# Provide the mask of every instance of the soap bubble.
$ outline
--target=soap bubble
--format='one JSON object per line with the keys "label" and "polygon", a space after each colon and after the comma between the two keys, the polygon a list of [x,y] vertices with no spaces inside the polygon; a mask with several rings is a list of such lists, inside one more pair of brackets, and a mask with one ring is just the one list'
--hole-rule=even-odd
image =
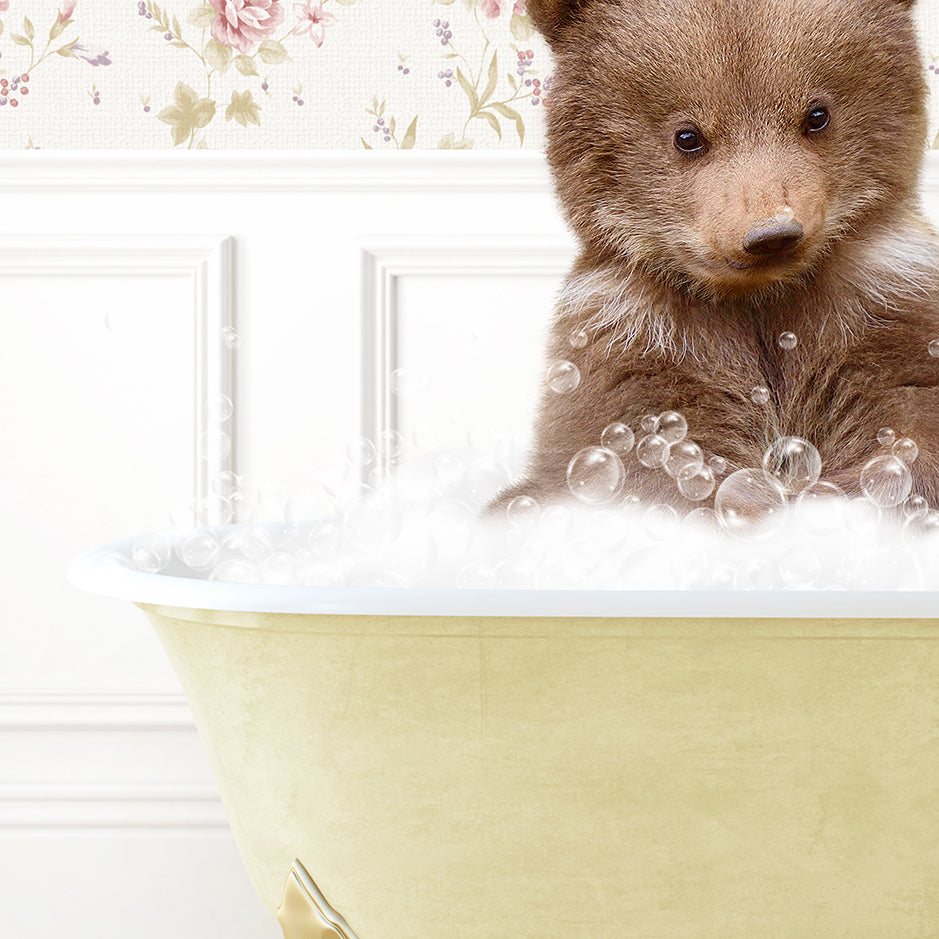
{"label": "soap bubble", "polygon": [[720,523],[716,513],[712,508],[704,507],[699,507],[687,513],[683,520],[683,525],[699,532],[711,534],[718,534],[721,530]]}
{"label": "soap bubble", "polygon": [[935,357],[939,357],[939,339],[933,339],[928,345],[928,351],[931,356]]}
{"label": "soap bubble", "polygon": [[201,458],[207,461],[211,459],[225,459],[231,452],[231,439],[225,432],[218,430],[211,430],[203,433],[199,440],[199,453]]}
{"label": "soap bubble", "polygon": [[541,515],[541,509],[539,503],[532,497],[521,495],[512,499],[506,507],[506,515],[509,523],[512,527],[524,530],[529,529],[537,525]]}
{"label": "soap bubble", "polygon": [[394,429],[385,429],[379,435],[376,448],[378,458],[383,462],[394,465],[398,462],[404,449],[405,443],[403,435],[398,431]]}
{"label": "soap bubble", "polygon": [[332,514],[333,508],[331,501],[323,491],[316,491],[303,489],[297,492],[288,499],[285,505],[284,514],[286,521],[292,524],[319,519]]}
{"label": "soap bubble", "polygon": [[234,520],[238,522],[244,522],[250,519],[254,512],[257,506],[256,498],[250,490],[244,489],[240,489],[234,492],[230,498]]}
{"label": "soap bubble", "polygon": [[346,454],[350,464],[354,467],[363,467],[371,465],[374,461],[376,457],[376,448],[373,442],[369,439],[365,437],[359,437],[348,446],[346,450]]}
{"label": "soap bubble", "polygon": [[219,423],[223,423],[231,418],[233,411],[233,402],[228,396],[222,393],[212,394],[208,402],[207,410],[210,418]]}
{"label": "soap bubble", "polygon": [[927,500],[923,496],[917,495],[912,495],[903,505],[902,509],[904,516],[908,519],[916,519],[924,517],[929,513],[929,505]]}
{"label": "soap bubble", "polygon": [[770,399],[770,391],[766,386],[758,385],[751,390],[751,399],[755,405],[764,405],[768,403]]}
{"label": "soap bubble", "polygon": [[509,484],[512,475],[506,465],[489,456],[480,456],[473,460],[467,468],[464,479],[469,494],[475,499],[487,499],[493,496],[500,490]]}
{"label": "soap bubble", "polygon": [[617,422],[609,425],[603,430],[601,437],[602,446],[612,451],[621,457],[625,456],[632,450],[635,440],[634,432],[625,424]]}
{"label": "soap bubble", "polygon": [[399,398],[410,398],[424,392],[428,384],[428,379],[426,375],[418,371],[404,368],[397,368],[390,373],[390,385],[392,393]]}
{"label": "soap bubble", "polygon": [[233,350],[237,350],[241,346],[242,342],[241,336],[237,332],[232,326],[227,326],[222,328],[221,333],[222,340],[226,347]]}
{"label": "soap bubble", "polygon": [[589,335],[586,329],[582,328],[577,328],[570,333],[569,341],[571,346],[576,349],[584,348],[589,343]]}
{"label": "soap bubble", "polygon": [[220,551],[220,544],[217,534],[210,529],[199,529],[188,534],[178,545],[177,552],[181,560],[190,568],[197,571],[204,571],[210,569],[217,561]]}
{"label": "soap bubble", "polygon": [[865,465],[860,476],[861,487],[866,496],[876,505],[882,508],[894,507],[905,501],[912,491],[912,476],[906,464],[895,455],[884,455],[873,458]]}
{"label": "soap bubble", "polygon": [[656,540],[663,540],[674,534],[681,520],[675,509],[666,504],[655,504],[647,509],[643,514],[642,519],[644,531],[652,538]]}
{"label": "soap bubble", "polygon": [[546,379],[550,389],[558,394],[568,393],[577,388],[581,380],[581,375],[577,366],[567,360],[561,360],[551,365],[547,371]]}
{"label": "soap bubble", "polygon": [[668,459],[669,451],[668,442],[662,437],[655,434],[649,434],[641,439],[636,448],[636,455],[639,462],[644,466],[651,469],[663,467]]}
{"label": "soap bubble", "polygon": [[892,445],[892,453],[908,466],[912,465],[918,457],[918,445],[911,438],[900,438]]}
{"label": "soap bubble", "polygon": [[779,562],[779,571],[784,584],[790,587],[803,589],[815,585],[821,570],[821,563],[815,552],[803,547],[796,547],[786,552]]}
{"label": "soap bubble", "polygon": [[700,466],[693,472],[683,472],[678,476],[677,485],[680,493],[686,498],[692,501],[700,501],[709,497],[714,490],[716,483],[714,474],[710,466]]}
{"label": "soap bubble", "polygon": [[793,494],[798,493],[817,482],[821,474],[822,462],[817,449],[810,442],[798,437],[781,437],[776,439],[766,451],[763,458],[763,470],[784,491]]}
{"label": "soap bubble", "polygon": [[770,590],[775,587],[776,576],[773,565],[766,558],[750,558],[743,562],[734,573],[734,589],[754,591]]}
{"label": "soap bubble", "polygon": [[903,538],[906,543],[912,545],[928,540],[934,549],[939,548],[939,511],[932,510],[923,515],[909,517],[904,524],[903,531]]}
{"label": "soap bubble", "polygon": [[798,495],[798,505],[806,510],[801,522],[810,532],[821,535],[834,533],[844,527],[847,497],[841,488],[833,483],[820,480],[803,489]]}
{"label": "soap bubble", "polygon": [[880,429],[877,434],[877,442],[883,446],[892,446],[896,439],[896,433],[892,428],[886,427]]}
{"label": "soap bubble", "polygon": [[272,585],[288,585],[292,583],[295,570],[294,559],[290,552],[282,551],[272,551],[264,560],[262,566],[262,575],[264,583]]}
{"label": "soap bubble", "polygon": [[549,561],[539,567],[538,588],[545,589],[577,589],[580,585],[580,578],[579,573],[572,565],[557,561]]}
{"label": "soap bubble", "polygon": [[448,486],[458,482],[462,478],[463,472],[463,466],[459,459],[449,454],[441,454],[434,459],[433,468],[434,477],[441,485]]}
{"label": "soap bubble", "polygon": [[491,567],[479,561],[473,561],[461,568],[457,575],[456,582],[458,589],[491,589],[495,584],[495,574]]}
{"label": "soap bubble", "polygon": [[856,497],[848,500],[844,510],[844,517],[848,528],[856,534],[868,538],[874,535],[879,529],[881,521],[881,512],[877,505],[863,497]]}
{"label": "soap bubble", "polygon": [[136,570],[147,573],[157,573],[167,566],[171,558],[171,547],[167,538],[155,533],[137,538],[133,543],[131,550],[131,559]]}
{"label": "soap bubble", "polygon": [[647,414],[641,418],[640,425],[645,434],[656,434],[658,427],[658,417],[651,414]]}
{"label": "soap bubble", "polygon": [[410,529],[404,531],[391,548],[387,549],[383,558],[383,567],[413,583],[424,577],[432,570],[437,561],[437,549],[431,532],[419,529]]}
{"label": "soap bubble", "polygon": [[727,461],[721,456],[714,455],[708,460],[708,464],[715,476],[721,476],[727,471]]}
{"label": "soap bubble", "polygon": [[238,490],[242,485],[240,477],[234,471],[226,470],[215,475],[212,480],[210,486],[214,493],[225,498],[230,498],[234,492]]}
{"label": "soap bubble", "polygon": [[309,550],[317,559],[329,559],[338,554],[341,544],[341,532],[337,524],[331,521],[323,520],[313,525],[310,529],[306,539]]}
{"label": "soap bubble", "polygon": [[668,411],[658,415],[656,433],[667,441],[668,445],[673,445],[683,440],[687,433],[687,422],[683,415],[676,411]]}
{"label": "soap bubble", "polygon": [[396,540],[401,533],[403,522],[400,504],[390,494],[380,493],[372,493],[358,499],[350,505],[346,512],[343,522],[343,532],[353,545],[365,549],[384,547]]}
{"label": "soap bubble", "polygon": [[687,438],[672,444],[669,448],[664,468],[671,477],[679,479],[684,475],[693,476],[701,470],[704,464],[703,453],[697,444]]}
{"label": "soap bubble", "polygon": [[535,566],[526,559],[514,558],[507,558],[497,563],[494,569],[494,581],[496,587],[506,589],[529,589],[537,586],[537,571]]}
{"label": "soap bubble", "polygon": [[580,501],[590,505],[598,505],[608,502],[621,491],[625,477],[625,471],[621,460],[612,450],[601,447],[589,447],[581,450],[571,459],[567,471],[567,480],[570,491]]}
{"label": "soap bubble", "polygon": [[551,540],[561,540],[569,535],[574,525],[574,515],[565,505],[552,505],[545,508],[541,516],[540,530],[545,537]]}
{"label": "soap bubble", "polygon": [[783,523],[783,511],[786,505],[785,496],[775,482],[760,469],[744,468],[727,477],[718,488],[715,500],[715,508],[723,530],[729,534],[744,537],[766,534],[776,530]]}
{"label": "soap bubble", "polygon": [[261,582],[261,575],[257,566],[242,559],[231,558],[220,562],[214,567],[210,576],[211,580],[229,583],[241,583],[245,584]]}
{"label": "soap bubble", "polygon": [[790,351],[796,347],[798,340],[795,333],[786,331],[780,334],[778,341],[779,345],[783,350]]}

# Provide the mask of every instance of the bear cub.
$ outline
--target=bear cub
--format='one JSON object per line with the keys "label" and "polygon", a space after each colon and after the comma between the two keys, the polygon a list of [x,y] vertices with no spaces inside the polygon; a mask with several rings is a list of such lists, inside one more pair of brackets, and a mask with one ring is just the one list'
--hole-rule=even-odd
{"label": "bear cub", "polygon": [[[805,438],[820,451],[823,477],[852,495],[862,492],[861,471],[872,458],[890,453],[887,427],[919,448],[902,454],[913,478],[913,491],[939,509],[939,359],[930,354],[930,343],[939,338],[939,240],[923,216],[917,193],[925,152],[927,87],[908,0],[528,0],[528,11],[553,50],[556,70],[548,103],[548,157],[561,204],[582,248],[561,292],[549,339],[547,363],[572,362],[581,376],[544,390],[525,478],[495,498],[491,512],[523,493],[544,502],[570,496],[566,468],[582,448],[599,447],[605,427],[627,424],[640,440],[663,412],[680,412],[705,462],[712,459],[714,487],[738,468],[761,467],[766,449],[779,437]],[[707,469],[682,492],[648,445],[642,462],[634,450],[624,457],[626,496],[689,508],[713,502]]]}

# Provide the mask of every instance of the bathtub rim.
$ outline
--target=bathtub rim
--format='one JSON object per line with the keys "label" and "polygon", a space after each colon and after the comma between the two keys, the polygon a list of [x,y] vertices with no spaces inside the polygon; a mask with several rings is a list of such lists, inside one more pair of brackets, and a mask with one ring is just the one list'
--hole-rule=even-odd
{"label": "bathtub rim", "polygon": [[69,583],[85,592],[152,606],[251,613],[405,616],[526,617],[594,618],[599,617],[683,618],[820,619],[939,619],[939,591],[834,591],[818,590],[732,591],[666,590],[524,590],[506,589],[313,587],[230,583],[137,571],[113,562],[115,554],[128,554],[136,536],[92,548],[73,560],[66,571]]}

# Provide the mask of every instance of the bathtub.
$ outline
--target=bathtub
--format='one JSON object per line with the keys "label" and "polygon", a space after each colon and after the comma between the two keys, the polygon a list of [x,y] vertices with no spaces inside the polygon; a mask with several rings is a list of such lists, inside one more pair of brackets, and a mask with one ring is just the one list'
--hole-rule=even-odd
{"label": "bathtub", "polygon": [[78,587],[136,603],[152,621],[188,698],[242,857],[263,903],[280,920],[286,939],[612,939],[696,937],[936,937],[939,924],[939,593],[782,593],[355,590],[233,585],[131,571],[111,561],[128,542],[93,550],[72,564],[70,579]]}

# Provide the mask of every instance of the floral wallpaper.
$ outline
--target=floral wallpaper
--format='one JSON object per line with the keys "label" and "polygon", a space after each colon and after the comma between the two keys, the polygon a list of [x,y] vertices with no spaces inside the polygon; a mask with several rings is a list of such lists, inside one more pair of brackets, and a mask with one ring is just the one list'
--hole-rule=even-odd
{"label": "floral wallpaper", "polygon": [[[542,103],[551,85],[551,62],[545,43],[534,33],[523,0],[162,0],[0,0],[0,148],[180,148],[387,149],[540,148],[543,142]],[[916,14],[922,32],[925,62],[934,95],[932,137],[939,140],[939,0],[920,0]]]}

